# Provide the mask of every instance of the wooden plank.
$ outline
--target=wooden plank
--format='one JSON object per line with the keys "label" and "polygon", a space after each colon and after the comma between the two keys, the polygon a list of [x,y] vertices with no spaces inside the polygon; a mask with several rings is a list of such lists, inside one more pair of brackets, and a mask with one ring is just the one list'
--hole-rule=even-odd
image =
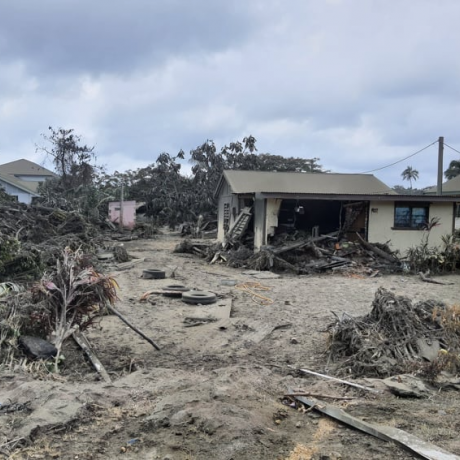
{"label": "wooden plank", "polygon": [[345,380],[339,379],[335,377],[323,374],[306,369],[300,369],[300,372],[311,375],[317,376],[326,379],[330,380],[360,389],[371,392],[376,393],[380,393],[380,391],[376,390],[375,389],[351,382]]}
{"label": "wooden plank", "polygon": [[391,255],[368,242],[364,240],[358,232],[356,232],[356,234],[362,246],[378,255],[380,257],[392,263],[400,263],[399,258],[398,260],[395,256]]}
{"label": "wooden plank", "polygon": [[106,383],[113,383],[109,375],[97,356],[86,337],[80,330],[76,330],[72,335],[72,336],[75,341],[82,349],[88,357],[93,365],[93,366],[101,376]]}
{"label": "wooden plank", "polygon": [[[294,398],[304,404],[332,418],[380,439],[387,441],[391,441],[414,453],[427,460],[460,460],[458,456],[445,451],[437,446],[422,440],[411,434],[399,429],[393,427],[373,424],[366,422],[351,415],[339,408],[329,405],[322,401],[316,399],[312,400],[301,396],[295,396]],[[292,389],[288,392],[292,393]]]}

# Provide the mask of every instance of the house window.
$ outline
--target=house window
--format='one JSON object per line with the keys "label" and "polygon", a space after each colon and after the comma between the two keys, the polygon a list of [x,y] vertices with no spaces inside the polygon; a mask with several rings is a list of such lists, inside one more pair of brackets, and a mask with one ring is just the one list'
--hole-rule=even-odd
{"label": "house window", "polygon": [[424,229],[429,221],[429,205],[423,204],[406,204],[403,203],[399,204],[395,204],[394,224],[394,228],[399,229]]}

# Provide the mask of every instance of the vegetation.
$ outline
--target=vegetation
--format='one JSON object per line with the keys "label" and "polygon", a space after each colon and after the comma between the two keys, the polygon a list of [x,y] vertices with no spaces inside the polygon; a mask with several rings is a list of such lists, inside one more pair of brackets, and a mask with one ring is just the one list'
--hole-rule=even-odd
{"label": "vegetation", "polygon": [[4,188],[0,185],[0,204],[5,204],[9,203],[13,201],[13,199],[10,195],[5,192]]}
{"label": "vegetation", "polygon": [[[269,154],[257,154],[256,139],[250,135],[241,141],[234,142],[222,147],[219,152],[213,140],[208,140],[191,151],[188,158],[182,149],[175,157],[165,153],[160,154],[154,163],[144,168],[123,173],[117,172],[111,175],[103,174],[99,178],[100,189],[105,195],[120,198],[120,192],[123,184],[125,199],[146,203],[147,214],[156,217],[159,223],[173,226],[177,224],[198,219],[199,215],[211,215],[216,213],[217,203],[214,194],[222,173],[226,169],[274,171],[324,172],[317,159],[290,158]],[[182,173],[182,164],[187,160],[192,163],[191,175],[187,176]]]}
{"label": "vegetation", "polygon": [[42,135],[47,144],[36,149],[46,153],[52,160],[58,177],[47,181],[40,185],[38,190],[41,196],[40,203],[52,207],[58,207],[65,210],[73,210],[91,219],[98,219],[101,206],[108,201],[113,198],[103,192],[97,184],[99,175],[103,168],[95,164],[96,157],[94,151],[94,147],[89,147],[81,144],[81,137],[75,134],[73,129],[54,128],[49,127],[50,135]]}
{"label": "vegetation", "polygon": [[460,175],[460,160],[452,160],[449,165],[448,169],[444,172],[444,174],[447,180],[449,180]]}
{"label": "vegetation", "polygon": [[54,344],[58,350],[55,361],[56,371],[63,342],[77,329],[83,330],[89,327],[97,317],[102,315],[107,304],[113,304],[117,299],[116,290],[118,286],[114,278],[98,273],[92,266],[88,266],[86,258],[81,250],[72,251],[67,247],[63,252],[62,259],[57,261],[55,270],[49,273],[45,273],[41,280],[33,287],[33,298],[34,302],[42,305],[42,312],[37,320],[42,324],[44,331],[49,330],[53,337]]}
{"label": "vegetation", "polygon": [[412,190],[412,181],[416,181],[419,177],[419,172],[411,167],[412,166],[407,166],[407,167],[401,174],[401,175],[404,181],[405,180],[409,181],[410,185],[410,189]]}
{"label": "vegetation", "polygon": [[441,273],[452,272],[460,267],[460,234],[456,233],[442,237],[442,247],[432,246],[429,245],[429,238],[431,230],[440,223],[437,219],[432,219],[427,225],[422,236],[421,242],[418,246],[412,247],[407,251],[407,258],[412,271],[416,273],[422,272]]}
{"label": "vegetation", "polygon": [[391,188],[395,191],[395,192],[401,195],[422,195],[424,191],[423,189],[411,188],[406,188],[400,185],[396,185]]}

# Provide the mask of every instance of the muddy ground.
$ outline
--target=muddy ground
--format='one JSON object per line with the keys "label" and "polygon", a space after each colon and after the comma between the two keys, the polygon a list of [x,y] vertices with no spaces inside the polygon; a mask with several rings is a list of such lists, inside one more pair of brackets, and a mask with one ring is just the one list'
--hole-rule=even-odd
{"label": "muddy ground", "polygon": [[[325,355],[327,336],[326,329],[333,319],[331,311],[360,315],[370,310],[375,291],[382,286],[417,301],[433,298],[451,304],[459,304],[460,275],[447,276],[442,279],[455,284],[446,286],[424,283],[414,276],[391,275],[374,278],[336,273],[313,276],[282,275],[279,279],[256,279],[240,270],[207,263],[187,254],[173,254],[172,250],[180,238],[173,235],[163,235],[154,240],[124,243],[131,255],[148,260],[125,271],[113,271],[121,288],[118,309],[162,347],[160,353],[114,316],[104,317],[99,326],[86,334],[113,380],[111,384],[102,381],[73,342],[69,340],[64,352],[66,359],[60,375],[46,374],[41,367],[26,363],[12,371],[0,373],[0,404],[17,403],[20,410],[0,414],[0,453],[6,458],[125,459],[220,459],[224,460],[275,459],[410,459],[416,457],[400,447],[359,432],[312,411],[303,412],[282,404],[283,395],[290,389],[354,399],[327,401],[366,421],[398,427],[460,456],[459,422],[460,400],[458,392],[450,389],[434,392],[426,399],[399,398],[387,392],[376,395],[300,374],[294,369],[305,368],[324,373],[333,366]],[[140,302],[139,298],[145,291],[179,283],[217,293],[220,297],[216,304],[201,307],[186,305],[178,299],[155,296],[153,302]],[[270,289],[259,293],[273,300],[270,305],[261,305],[245,292],[223,284],[227,281],[258,282]],[[176,279],[150,280],[140,278],[145,268],[162,268],[169,275],[174,271]],[[194,327],[184,327],[185,317],[214,316],[218,321]]]}

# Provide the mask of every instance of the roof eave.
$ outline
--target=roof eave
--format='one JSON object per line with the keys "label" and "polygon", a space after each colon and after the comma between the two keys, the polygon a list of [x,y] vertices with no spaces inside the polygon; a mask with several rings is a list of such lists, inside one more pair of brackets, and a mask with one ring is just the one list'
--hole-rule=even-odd
{"label": "roof eave", "polygon": [[7,183],[13,186],[34,196],[40,196],[40,195],[30,189],[29,189],[24,186],[13,181],[8,180],[8,179],[1,175],[0,180]]}
{"label": "roof eave", "polygon": [[460,200],[460,196],[449,196],[445,195],[441,196],[413,195],[383,194],[350,194],[342,193],[332,194],[304,193],[285,193],[261,192],[260,194],[265,198],[290,198],[318,200],[356,200],[379,201],[407,201],[420,202],[456,202]]}

